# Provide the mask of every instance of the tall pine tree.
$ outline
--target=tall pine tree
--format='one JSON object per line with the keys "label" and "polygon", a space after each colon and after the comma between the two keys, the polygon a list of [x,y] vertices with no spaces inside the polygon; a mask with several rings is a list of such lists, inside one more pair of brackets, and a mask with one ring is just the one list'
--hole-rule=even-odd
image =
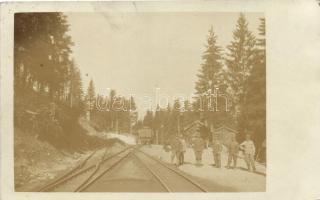
{"label": "tall pine tree", "polygon": [[198,79],[195,88],[198,95],[201,95],[205,93],[210,89],[213,90],[215,86],[218,86],[219,81],[217,76],[218,72],[222,69],[222,58],[221,54],[222,50],[220,46],[217,45],[217,37],[213,31],[213,30],[212,26],[211,28],[208,35],[206,49],[202,56],[203,62],[201,66],[201,68],[198,74],[197,73]]}
{"label": "tall pine tree", "polygon": [[92,78],[89,83],[89,85],[87,91],[86,100],[89,112],[90,112],[94,111],[95,107],[96,94],[95,93],[95,88]]}
{"label": "tall pine tree", "polygon": [[252,32],[248,28],[248,23],[243,13],[241,13],[237,21],[236,28],[233,33],[233,40],[230,45],[227,46],[228,51],[226,59],[227,70],[228,76],[228,83],[229,87],[228,89],[229,97],[232,101],[232,113],[235,121],[238,125],[241,104],[243,103],[244,91],[248,84],[247,81],[254,63],[255,49],[256,40]]}
{"label": "tall pine tree", "polygon": [[153,118],[154,118],[153,116],[153,112],[149,110],[147,110],[143,120],[143,125],[148,127],[152,129],[153,129]]}
{"label": "tall pine tree", "polygon": [[212,26],[207,39],[206,49],[202,57],[203,61],[201,68],[198,74],[198,80],[195,87],[198,96],[193,109],[201,111],[201,118],[204,118],[208,125],[208,126],[212,126],[217,125],[216,121],[219,121],[219,125],[225,121],[227,113],[226,113],[225,109],[221,109],[217,110],[217,105],[224,101],[215,102],[217,98],[214,97],[215,93],[225,93],[225,76],[223,64],[222,48],[217,44],[217,36],[214,34]]}
{"label": "tall pine tree", "polygon": [[259,28],[259,36],[257,40],[257,47],[255,52],[254,61],[254,66],[248,79],[248,85],[245,91],[245,95],[243,104],[241,108],[240,126],[241,132],[248,131],[252,133],[252,136],[257,146],[261,146],[266,137],[266,60],[265,23],[265,19],[261,17],[260,21],[261,21]]}

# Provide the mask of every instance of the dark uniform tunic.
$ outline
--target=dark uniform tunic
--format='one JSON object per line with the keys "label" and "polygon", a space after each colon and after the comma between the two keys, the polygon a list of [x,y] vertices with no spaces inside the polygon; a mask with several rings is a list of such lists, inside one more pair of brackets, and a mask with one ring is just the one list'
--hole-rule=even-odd
{"label": "dark uniform tunic", "polygon": [[213,154],[214,158],[215,166],[220,168],[221,166],[221,159],[222,145],[221,143],[216,141],[217,142],[214,142],[212,146]]}
{"label": "dark uniform tunic", "polygon": [[196,137],[195,139],[194,137],[192,144],[193,144],[193,148],[194,150],[197,163],[200,163],[202,160],[202,154],[204,147],[205,144],[203,139],[200,137]]}
{"label": "dark uniform tunic", "polygon": [[229,144],[228,149],[228,169],[230,166],[233,159],[233,168],[235,168],[237,164],[237,160],[239,149],[239,143],[237,141],[233,141]]}

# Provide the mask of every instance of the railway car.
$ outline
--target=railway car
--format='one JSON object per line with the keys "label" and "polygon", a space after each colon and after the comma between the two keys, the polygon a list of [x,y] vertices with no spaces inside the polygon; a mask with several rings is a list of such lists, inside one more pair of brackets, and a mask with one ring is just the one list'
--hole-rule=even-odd
{"label": "railway car", "polygon": [[152,129],[148,127],[144,127],[138,130],[138,143],[141,144],[151,144],[151,142],[153,134]]}

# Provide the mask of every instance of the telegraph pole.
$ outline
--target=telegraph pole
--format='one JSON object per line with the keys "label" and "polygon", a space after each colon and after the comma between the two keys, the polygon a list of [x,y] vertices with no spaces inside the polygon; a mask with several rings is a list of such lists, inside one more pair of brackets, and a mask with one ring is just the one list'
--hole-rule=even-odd
{"label": "telegraph pole", "polygon": [[180,114],[179,112],[178,119],[178,135],[180,135]]}

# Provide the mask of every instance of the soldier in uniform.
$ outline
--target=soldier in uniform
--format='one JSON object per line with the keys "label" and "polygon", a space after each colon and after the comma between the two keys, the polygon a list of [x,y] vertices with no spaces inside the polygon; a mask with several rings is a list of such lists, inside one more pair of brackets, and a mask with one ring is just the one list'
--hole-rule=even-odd
{"label": "soldier in uniform", "polygon": [[174,164],[180,166],[180,155],[182,152],[182,144],[178,136],[175,136],[172,141],[171,144],[172,150],[171,159],[171,163],[174,163],[174,158],[176,158],[176,163]]}
{"label": "soldier in uniform", "polygon": [[180,144],[181,142],[180,146],[181,144],[181,149],[179,157],[179,164],[182,165],[184,164],[184,155],[186,152],[187,147],[186,142],[182,135],[180,135],[179,138]]}
{"label": "soldier in uniform", "polygon": [[192,146],[194,150],[196,160],[196,164],[199,165],[201,165],[202,161],[202,154],[204,149],[204,145],[205,145],[204,141],[200,136],[198,133],[194,139],[193,138]]}
{"label": "soldier in uniform", "polygon": [[222,145],[218,139],[216,139],[213,141],[212,148],[213,154],[215,165],[215,167],[220,168],[221,168],[221,159]]}
{"label": "soldier in uniform", "polygon": [[246,139],[242,144],[241,142],[240,147],[243,151],[244,150],[245,159],[248,167],[248,171],[251,171],[251,167],[252,168],[254,172],[256,170],[255,166],[255,162],[254,158],[255,154],[255,147],[254,143],[251,139],[250,135],[248,134],[246,135]]}
{"label": "soldier in uniform", "polygon": [[227,168],[230,168],[230,166],[233,159],[233,165],[232,169],[236,168],[237,163],[237,159],[239,150],[239,144],[236,140],[235,137],[232,137],[232,140],[228,147],[228,161]]}
{"label": "soldier in uniform", "polygon": [[176,156],[176,149],[175,144],[176,146],[175,139],[176,138],[172,138],[170,142],[171,157],[171,164],[175,163],[174,162],[174,160]]}

